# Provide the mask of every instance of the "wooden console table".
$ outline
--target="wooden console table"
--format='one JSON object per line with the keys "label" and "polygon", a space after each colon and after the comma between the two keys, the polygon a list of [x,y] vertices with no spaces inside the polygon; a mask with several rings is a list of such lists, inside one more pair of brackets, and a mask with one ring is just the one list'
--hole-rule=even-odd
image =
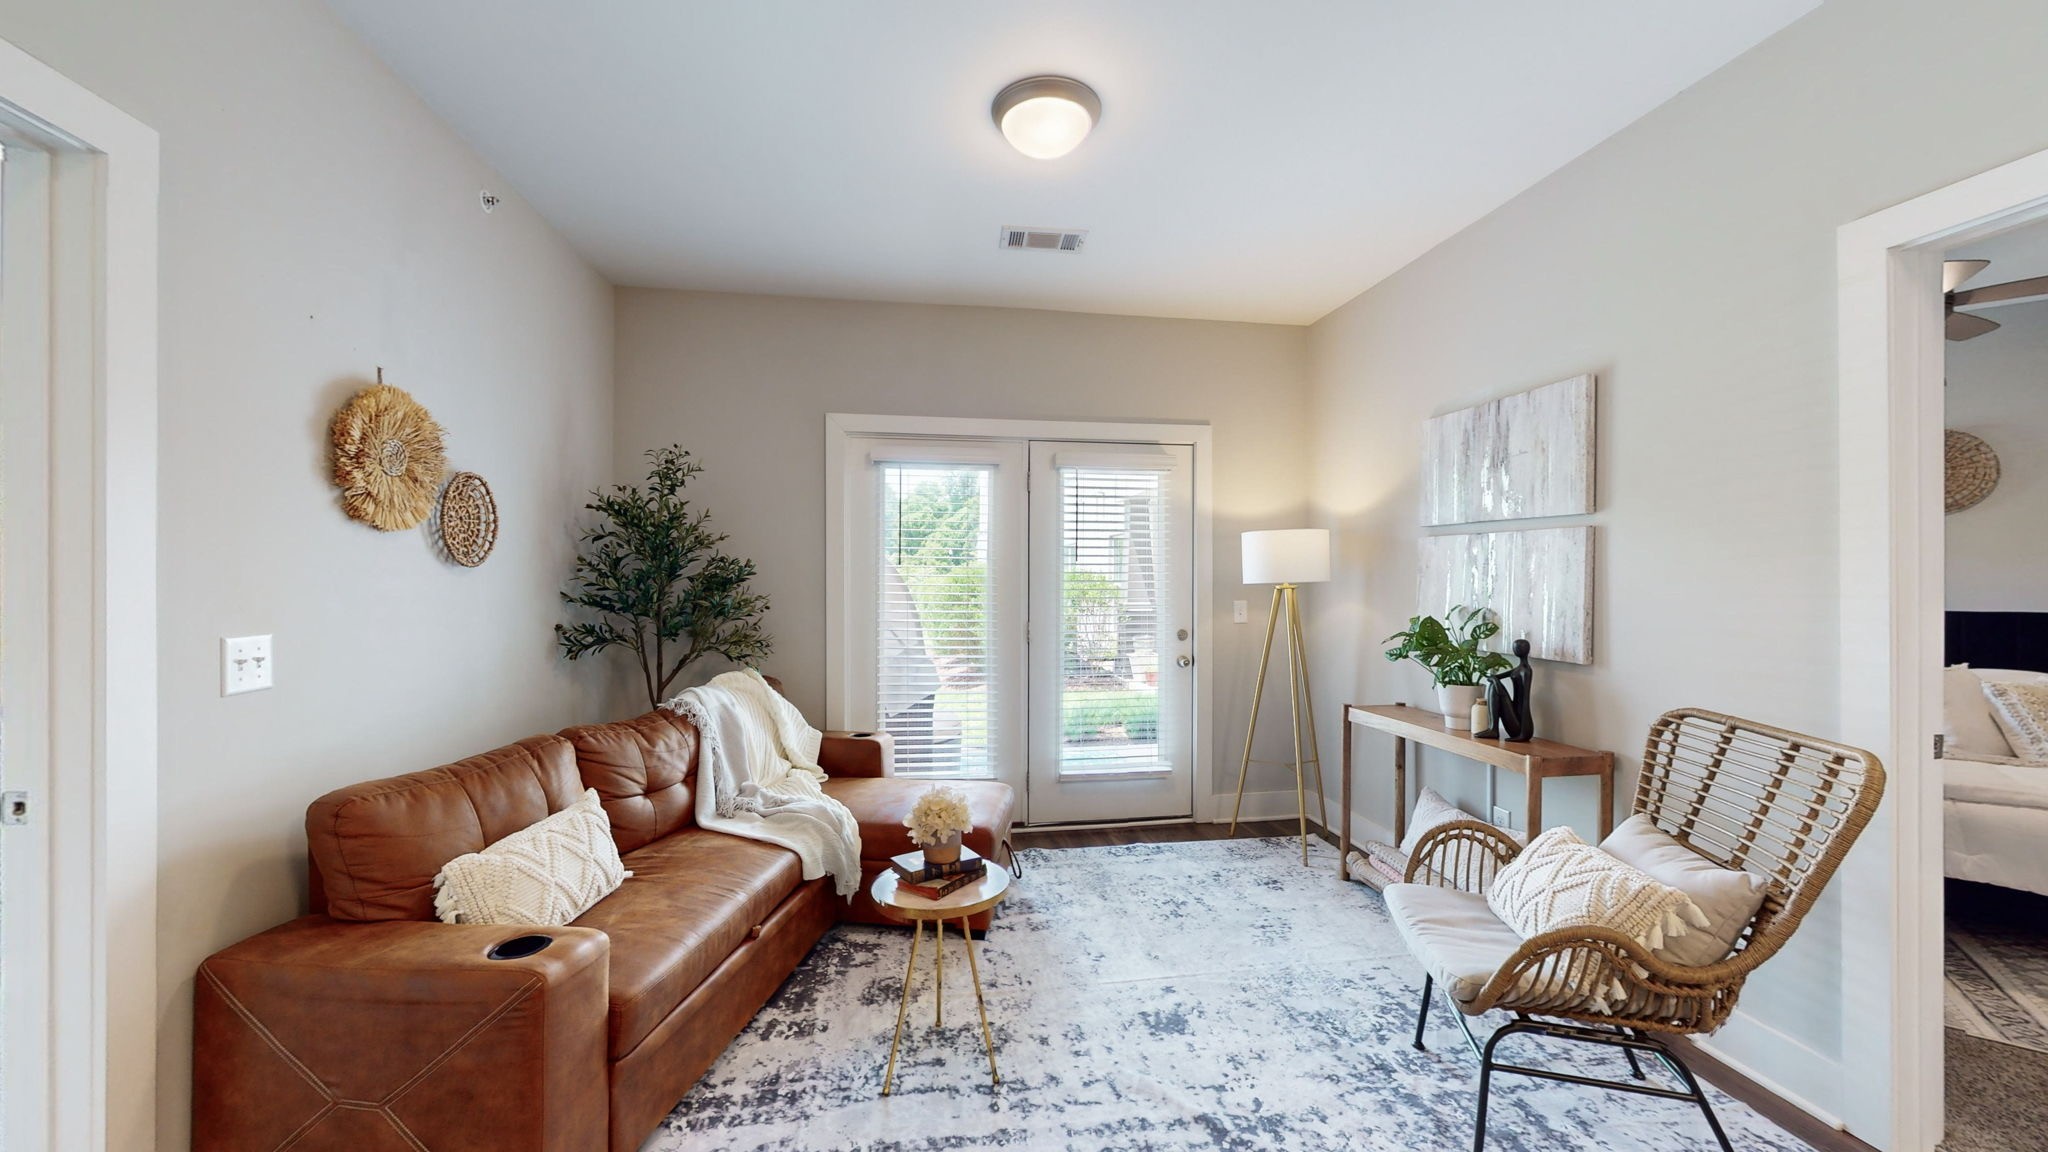
{"label": "wooden console table", "polygon": [[1519,742],[1476,738],[1469,732],[1444,728],[1441,714],[1399,703],[1392,705],[1347,705],[1342,739],[1341,816],[1339,863],[1340,876],[1348,880],[1353,784],[1353,725],[1390,733],[1394,738],[1394,836],[1397,843],[1405,837],[1407,750],[1410,741],[1524,775],[1527,835],[1532,838],[1541,830],[1542,783],[1548,778],[1598,776],[1600,836],[1604,839],[1613,829],[1614,753],[1580,748],[1541,739]]}

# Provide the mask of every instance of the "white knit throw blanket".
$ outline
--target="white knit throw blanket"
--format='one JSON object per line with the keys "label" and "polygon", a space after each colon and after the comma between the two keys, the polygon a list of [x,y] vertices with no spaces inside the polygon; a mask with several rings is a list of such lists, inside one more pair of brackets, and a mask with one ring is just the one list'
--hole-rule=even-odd
{"label": "white knit throw blanket", "polygon": [[799,855],[805,881],[830,874],[840,897],[851,897],[861,881],[859,826],[847,808],[821,790],[826,775],[816,762],[823,736],[752,669],[725,673],[664,703],[662,707],[691,721],[700,733],[695,816],[700,827],[788,847]]}

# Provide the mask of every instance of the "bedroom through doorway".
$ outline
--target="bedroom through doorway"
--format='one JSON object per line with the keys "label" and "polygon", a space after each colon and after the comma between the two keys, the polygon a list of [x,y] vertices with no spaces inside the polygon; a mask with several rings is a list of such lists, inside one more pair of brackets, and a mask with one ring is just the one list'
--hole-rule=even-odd
{"label": "bedroom through doorway", "polygon": [[1942,767],[1945,923],[1943,947],[1947,1152],[2022,1147],[2048,1127],[2048,540],[2038,528],[2048,504],[2048,225],[2037,224],[1950,251],[1945,260],[1945,590]]}

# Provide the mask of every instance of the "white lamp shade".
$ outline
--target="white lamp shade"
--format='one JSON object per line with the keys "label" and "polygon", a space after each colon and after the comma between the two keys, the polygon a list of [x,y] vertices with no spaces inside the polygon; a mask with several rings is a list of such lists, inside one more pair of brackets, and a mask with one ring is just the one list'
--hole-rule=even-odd
{"label": "white lamp shade", "polygon": [[1294,584],[1327,582],[1330,578],[1331,553],[1329,531],[1324,529],[1291,529],[1247,532],[1242,534],[1243,582],[1249,584]]}

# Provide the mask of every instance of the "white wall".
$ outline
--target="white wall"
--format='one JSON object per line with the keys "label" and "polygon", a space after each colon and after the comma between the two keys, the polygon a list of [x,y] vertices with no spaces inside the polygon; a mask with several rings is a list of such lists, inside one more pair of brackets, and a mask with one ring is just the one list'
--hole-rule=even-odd
{"label": "white wall", "polygon": [[[304,806],[327,789],[362,779],[417,769],[598,714],[593,679],[556,659],[550,633],[582,493],[610,476],[611,290],[314,0],[187,0],[174,4],[0,0],[0,34],[157,129],[162,145],[160,586],[161,794],[159,1149],[188,1146],[190,999],[195,965],[213,950],[303,912]],[[463,570],[432,557],[423,532],[381,534],[343,518],[326,475],[328,419],[381,366],[445,425],[452,464],[487,476],[503,516],[498,550],[481,569]],[[268,693],[222,699],[217,693],[219,636],[274,632],[280,683]],[[476,206],[483,186],[507,196],[490,217]],[[114,1132],[112,1147],[146,1147],[150,1134]]]}
{"label": "white wall", "polygon": [[[616,466],[622,479],[645,476],[644,450],[673,442],[689,448],[708,469],[691,489],[732,537],[728,548],[757,562],[773,607],[767,619],[777,650],[764,666],[783,677],[795,702],[817,716],[824,701],[824,415],[829,412],[1094,420],[1208,421],[1213,426],[1215,461],[1215,652],[1217,781],[1234,789],[1268,588],[1239,585],[1238,533],[1251,528],[1300,526],[1307,511],[1306,330],[1300,327],[1148,319],[990,308],[890,304],[624,289],[617,296]],[[1230,600],[1251,599],[1257,624],[1230,624]],[[1261,757],[1279,757],[1285,745],[1284,715],[1260,749]],[[1280,788],[1280,772],[1254,767],[1249,791]],[[645,708],[628,689],[619,706]]]}
{"label": "white wall", "polygon": [[[1997,488],[1980,504],[1946,518],[1946,603],[1951,610],[2048,612],[2048,479],[2048,305],[2019,305],[1990,313],[2004,327],[1980,338],[1947,344],[1946,425],[1984,439],[2000,457],[2001,475]],[[1989,284],[2005,280],[1995,272],[1982,277]]]}
{"label": "white wall", "polygon": [[[1321,684],[1333,699],[1419,699],[1427,686],[1419,671],[1385,665],[1376,642],[1414,609],[1420,423],[1429,415],[1588,370],[1600,375],[1596,664],[1540,666],[1538,727],[1545,735],[1620,752],[1627,798],[1647,724],[1665,708],[1699,704],[1825,734],[1836,726],[1835,237],[1839,224],[2048,145],[2048,76],[2036,59],[2048,35],[2048,5],[2002,1],[1837,0],[1745,55],[1311,328],[1316,508],[1341,539],[1338,581],[1312,608]],[[1886,917],[1886,908],[1844,909],[1830,898],[1744,992],[1741,1018],[1716,1043],[1784,1087],[1873,1131],[1884,1100],[1845,1088],[1840,938],[1844,915]],[[1590,832],[1592,789],[1552,787],[1567,800],[1546,810]],[[1477,773],[1430,757],[1423,777],[1476,797]],[[1367,776],[1387,780],[1389,751],[1366,740]],[[1372,788],[1360,813],[1384,820],[1388,801]],[[1881,1005],[1888,989],[1858,989]]]}

